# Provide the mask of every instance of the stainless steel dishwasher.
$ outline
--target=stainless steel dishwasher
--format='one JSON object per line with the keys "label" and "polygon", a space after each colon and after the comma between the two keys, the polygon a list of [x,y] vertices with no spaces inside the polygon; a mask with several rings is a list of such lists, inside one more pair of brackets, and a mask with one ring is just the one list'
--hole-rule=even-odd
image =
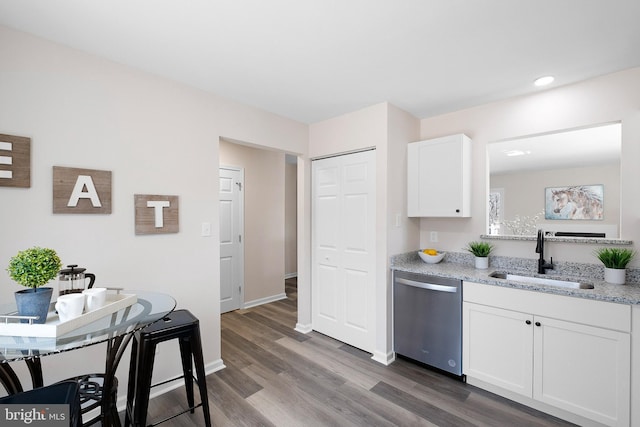
{"label": "stainless steel dishwasher", "polygon": [[458,376],[462,376],[462,280],[452,279],[394,270],[393,274],[394,340],[394,352]]}

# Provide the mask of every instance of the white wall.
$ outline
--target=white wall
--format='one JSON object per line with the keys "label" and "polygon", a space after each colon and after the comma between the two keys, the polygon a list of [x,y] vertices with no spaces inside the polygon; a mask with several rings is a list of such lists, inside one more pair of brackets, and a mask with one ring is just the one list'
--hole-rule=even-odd
{"label": "white wall", "polygon": [[[385,263],[380,265],[385,265],[384,271],[380,271],[379,281],[385,281],[387,287],[379,289],[377,313],[387,313],[377,318],[378,330],[386,332],[378,335],[378,350],[385,349],[386,353],[384,357],[389,361],[393,355],[392,324],[393,309],[392,304],[392,286],[389,257],[397,254],[419,249],[419,219],[407,217],[407,143],[419,140],[419,120],[402,109],[389,104],[388,108],[387,147],[387,157],[384,169],[386,192],[386,216],[385,221],[387,232]],[[379,360],[384,355],[378,355]]]}
{"label": "white wall", "polygon": [[[420,223],[418,218],[408,218],[407,213],[407,142],[413,142],[419,140],[419,121],[415,117],[395,106],[389,105],[388,149],[387,178],[389,191],[387,196],[388,204],[388,230],[389,234],[388,249],[389,254],[393,255],[404,252],[407,248],[418,250],[419,246],[419,227]],[[396,223],[397,216],[401,222]]]}
{"label": "white wall", "polygon": [[[468,219],[421,219],[421,245],[428,245],[429,231],[439,231],[438,247],[444,250],[461,251],[468,241],[478,239],[479,235],[486,233],[487,197],[489,184],[486,157],[486,144],[491,141],[609,122],[622,121],[621,194],[622,204],[621,238],[635,241],[634,247],[638,247],[640,240],[640,200],[637,196],[637,184],[640,180],[640,169],[636,166],[640,155],[640,111],[637,106],[640,95],[640,67],[571,85],[542,91],[533,95],[520,97],[421,120],[421,140],[452,134],[465,133],[473,140],[472,203],[472,217]],[[551,243],[545,251],[555,260],[598,263],[593,254],[593,245]],[[535,245],[530,242],[500,242],[496,243],[496,255],[536,258]],[[634,266],[640,265],[640,259],[635,259]]]}
{"label": "white wall", "polygon": [[[222,136],[306,156],[308,140],[308,126],[239,104],[0,26],[0,133],[32,137],[32,186],[28,189],[0,187],[0,301],[8,301],[20,287],[10,280],[5,270],[10,257],[19,250],[38,245],[55,248],[65,264],[76,263],[97,275],[97,285],[110,285],[166,292],[174,296],[180,308],[187,308],[200,318],[205,360],[212,368],[220,366],[218,193],[218,141]],[[113,213],[109,215],[52,215],[52,169],[54,165],[109,170],[113,172]],[[180,203],[180,233],[165,235],[134,236],[134,197],[135,193],[178,195]],[[43,358],[45,383],[104,367],[104,348],[96,347]],[[156,363],[156,376],[166,379],[179,371],[178,354],[161,350]],[[201,222],[212,223],[213,237],[200,237]],[[117,376],[126,379],[126,369]]]}
{"label": "white wall", "polygon": [[387,103],[381,103],[334,118],[311,124],[309,128],[309,158],[315,158],[361,150],[386,145],[387,137]]}

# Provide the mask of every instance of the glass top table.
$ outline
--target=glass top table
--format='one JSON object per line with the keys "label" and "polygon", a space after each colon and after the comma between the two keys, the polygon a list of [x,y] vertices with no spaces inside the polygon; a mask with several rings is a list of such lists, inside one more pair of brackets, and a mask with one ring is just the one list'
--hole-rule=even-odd
{"label": "glass top table", "polygon": [[[9,362],[24,360],[30,372],[33,388],[43,387],[43,378],[40,357],[70,351],[101,343],[107,343],[105,373],[84,375],[72,379],[82,383],[86,377],[98,375],[102,380],[102,387],[93,395],[100,396],[93,399],[100,408],[100,414],[95,419],[100,419],[103,426],[120,426],[120,421],[117,412],[115,396],[108,392],[103,393],[102,390],[112,390],[117,383],[115,372],[125,349],[135,332],[165,317],[176,308],[176,300],[169,295],[157,292],[119,289],[122,294],[135,294],[138,300],[132,304],[54,338],[25,336],[0,335],[0,383],[10,395],[23,391],[22,384]],[[16,311],[15,303],[0,305],[0,315],[14,315]],[[87,425],[92,424],[95,420],[90,420]]]}
{"label": "glass top table", "polygon": [[[119,336],[129,334],[154,322],[164,317],[175,308],[176,302],[172,297],[166,294],[148,291],[128,290],[120,290],[121,294],[136,294],[137,302],[132,305],[119,310],[55,338],[0,335],[0,364],[28,358],[45,356],[51,354],[72,350],[104,342]],[[17,313],[15,303],[0,305],[0,315],[8,315]]]}

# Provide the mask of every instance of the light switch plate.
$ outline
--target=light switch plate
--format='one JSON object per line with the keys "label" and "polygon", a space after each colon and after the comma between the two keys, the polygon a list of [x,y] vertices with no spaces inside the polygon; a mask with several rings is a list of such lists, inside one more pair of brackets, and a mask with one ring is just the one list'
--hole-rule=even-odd
{"label": "light switch plate", "polygon": [[207,237],[211,236],[211,223],[207,222],[203,222],[201,226],[201,236],[203,237]]}

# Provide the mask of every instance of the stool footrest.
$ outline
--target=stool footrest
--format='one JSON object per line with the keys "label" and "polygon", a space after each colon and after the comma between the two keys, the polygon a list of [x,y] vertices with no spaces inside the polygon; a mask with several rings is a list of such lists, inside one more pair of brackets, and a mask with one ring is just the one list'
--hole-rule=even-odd
{"label": "stool footrest", "polygon": [[[186,376],[182,375],[154,384],[153,384],[149,387],[152,388],[176,381],[182,379],[186,378],[184,377]],[[199,385],[200,383],[198,378],[194,376],[192,376],[193,381],[197,384]]]}
{"label": "stool footrest", "polygon": [[163,419],[155,422],[155,423],[147,425],[146,427],[154,427],[158,425],[166,422],[170,420],[186,413],[189,412],[193,413],[195,409],[204,406],[202,405],[204,404],[200,403],[192,407],[186,409],[169,417]]}

